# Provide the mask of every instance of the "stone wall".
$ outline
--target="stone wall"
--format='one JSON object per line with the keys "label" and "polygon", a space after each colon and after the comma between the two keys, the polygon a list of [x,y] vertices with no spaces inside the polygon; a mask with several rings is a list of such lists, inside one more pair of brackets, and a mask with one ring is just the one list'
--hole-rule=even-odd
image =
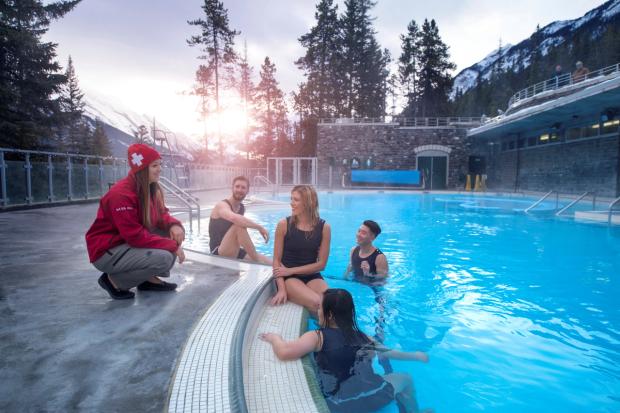
{"label": "stone wall", "polygon": [[600,196],[617,197],[620,191],[618,178],[620,149],[618,136],[605,137],[577,140],[509,151],[500,151],[498,145],[472,145],[472,152],[485,156],[487,164],[487,188],[495,190],[518,190],[546,192],[550,190],[556,190],[562,193],[580,194],[587,191],[594,191]]}
{"label": "stone wall", "polygon": [[[467,171],[469,151],[469,144],[466,138],[466,129],[454,128],[407,128],[389,124],[318,124],[318,132],[317,149],[319,185],[327,188],[329,181],[329,171],[330,159],[333,163],[333,187],[340,187],[343,172],[349,171],[350,160],[355,157],[362,163],[361,167],[366,169],[366,159],[371,158],[371,169],[394,170],[417,170],[415,149],[428,145],[439,145],[449,148],[448,167],[448,189],[464,186],[464,175]],[[349,162],[347,166],[342,166],[345,159]]]}

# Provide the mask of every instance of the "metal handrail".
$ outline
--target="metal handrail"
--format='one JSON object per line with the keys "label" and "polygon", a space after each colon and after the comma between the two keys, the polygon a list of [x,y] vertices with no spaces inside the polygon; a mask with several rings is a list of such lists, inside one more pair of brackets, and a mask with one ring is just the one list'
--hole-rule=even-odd
{"label": "metal handrail", "polygon": [[558,195],[557,191],[551,190],[529,207],[524,210],[525,213],[527,213],[533,208],[537,206],[542,202],[549,196],[554,193],[556,193],[556,209],[558,200],[557,199]]}
{"label": "metal handrail", "polygon": [[399,117],[393,117],[388,121],[385,117],[377,118],[368,118],[364,117],[360,118],[348,118],[343,117],[339,118],[319,118],[319,124],[340,124],[344,125],[351,124],[367,124],[374,123],[397,124],[401,126],[424,127],[437,127],[463,125],[478,125],[482,124],[484,120],[483,117],[415,117],[411,118]]}
{"label": "metal handrail", "polygon": [[197,212],[198,232],[200,232],[201,208],[197,198],[190,194],[179,186],[169,179],[165,177],[160,176],[160,180],[159,182],[165,189],[183,202],[189,209],[190,227],[190,231],[192,231],[193,206],[195,206]]}
{"label": "metal handrail", "polygon": [[620,203],[620,196],[610,203],[608,211],[608,223],[610,226],[612,222],[612,218],[613,208],[617,203]]}
{"label": "metal handrail", "polygon": [[591,191],[587,191],[580,196],[576,199],[574,200],[566,206],[558,211],[558,212],[554,215],[559,216],[564,212],[584,198],[589,195],[593,195],[593,211],[595,208],[596,199],[596,195],[595,193]]}
{"label": "metal handrail", "polygon": [[571,73],[568,73],[548,79],[530,86],[515,93],[508,101],[508,108],[510,108],[520,101],[530,98],[545,92],[555,90],[583,82],[583,81],[601,76],[607,76],[613,74],[620,74],[620,63],[593,71],[577,79],[574,79]]}
{"label": "metal handrail", "polygon": [[271,186],[274,197],[277,191],[276,188],[276,185],[271,182],[267,177],[260,175],[255,175],[253,178],[253,185],[254,187],[258,187],[257,183],[260,181],[268,186]]}
{"label": "metal handrail", "polygon": [[161,176],[160,177],[160,181],[163,181],[170,186],[171,186],[176,190],[181,193],[193,202],[197,204],[198,202],[198,198],[192,195],[184,189],[182,188],[171,180],[165,177]]}
{"label": "metal handrail", "polygon": [[[159,185],[165,189],[169,193],[182,202],[188,209],[189,214],[190,232],[193,232],[193,205],[189,201],[185,199],[178,193],[173,190],[173,188],[166,183],[162,181],[160,176]],[[200,208],[198,208],[198,215],[200,212]],[[200,220],[198,220],[198,225],[200,225]]]}
{"label": "metal handrail", "polygon": [[253,177],[253,184],[256,184],[256,182],[261,181],[266,184],[269,185],[273,185],[273,183],[266,177],[261,175],[257,175]]}

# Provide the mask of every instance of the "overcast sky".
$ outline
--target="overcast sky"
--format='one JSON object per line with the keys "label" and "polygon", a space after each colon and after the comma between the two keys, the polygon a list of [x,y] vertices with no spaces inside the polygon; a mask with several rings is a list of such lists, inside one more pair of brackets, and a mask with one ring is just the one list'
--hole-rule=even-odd
{"label": "overcast sky", "polygon": [[[58,43],[58,56],[64,67],[68,54],[72,56],[81,87],[85,91],[110,96],[136,112],[155,116],[174,131],[197,134],[200,130],[193,98],[181,95],[191,88],[200,50],[187,46],[186,39],[198,32],[196,27],[187,24],[187,20],[202,17],[201,0],[83,0],[72,12],[52,24],[46,39]],[[538,23],[541,27],[553,21],[577,18],[604,2],[600,0],[524,0],[516,1],[476,0],[441,1],[379,0],[372,13],[379,43],[390,50],[395,59],[400,53],[399,35],[405,32],[408,22],[413,19],[420,24],[425,18],[436,19],[443,40],[450,48],[451,56],[459,71],[479,61],[498,46],[501,37],[503,44],[515,44],[531,35]],[[241,51],[244,39],[248,46],[248,56],[256,78],[265,56],[269,56],[276,65],[278,82],[286,93],[292,92],[303,79],[301,73],[292,62],[304,53],[297,40],[314,24],[315,0],[223,0],[228,11],[231,28],[241,31],[235,45]],[[340,12],[345,1],[338,1]]]}

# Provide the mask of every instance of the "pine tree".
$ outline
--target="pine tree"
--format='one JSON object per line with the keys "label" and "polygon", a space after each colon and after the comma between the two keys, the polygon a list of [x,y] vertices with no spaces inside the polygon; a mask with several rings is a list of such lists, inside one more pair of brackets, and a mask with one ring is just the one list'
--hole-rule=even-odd
{"label": "pine tree", "polygon": [[215,94],[214,69],[212,66],[204,65],[200,65],[195,74],[195,83],[191,92],[191,94],[199,97],[200,99],[199,113],[203,122],[203,137],[205,156],[208,154],[208,141],[207,120],[215,111]]}
{"label": "pine tree", "polygon": [[59,72],[61,66],[54,60],[56,56],[56,44],[42,41],[42,37],[47,31],[52,20],[59,19],[74,8],[81,0],[59,1],[46,4],[41,0],[3,0],[0,5],[0,146],[23,148],[37,148],[41,141],[42,136],[52,134],[53,129],[59,125],[60,119],[58,115],[60,111],[57,95],[65,79]]}
{"label": "pine tree", "polygon": [[[190,25],[199,27],[202,34],[193,36],[188,41],[189,46],[199,46],[204,54],[198,58],[208,61],[207,67],[213,71],[213,75],[212,81],[214,85],[215,97],[215,110],[216,114],[220,115],[220,76],[226,72],[226,67],[235,61],[237,57],[233,48],[234,44],[234,37],[241,32],[229,29],[228,12],[223,6],[223,2],[216,0],[205,0],[202,8],[205,15],[204,19],[199,19],[188,21]],[[219,143],[220,159],[223,159],[223,152],[224,148],[221,133],[218,133]]]}
{"label": "pine tree", "polygon": [[91,149],[92,142],[90,142],[90,130],[83,117],[85,104],[83,100],[84,95],[80,89],[77,77],[71,56],[69,56],[66,70],[65,72],[66,82],[61,89],[60,105],[65,126],[62,130],[63,146],[69,152],[87,154]]}
{"label": "pine tree", "polygon": [[345,116],[372,117],[379,117],[385,115],[386,87],[386,80],[388,75],[387,66],[389,59],[389,54],[382,50],[376,40],[371,18],[369,14],[371,9],[376,3],[371,0],[345,0],[345,12],[340,21],[343,32],[342,54],[341,65],[339,72],[343,90],[343,108],[342,112]]}
{"label": "pine tree", "polygon": [[109,140],[107,136],[103,127],[103,123],[98,119],[95,120],[95,125],[91,140],[92,142],[92,154],[100,156],[111,156],[111,152]]}
{"label": "pine tree", "polygon": [[430,116],[439,116],[447,114],[448,108],[448,95],[452,86],[452,79],[451,72],[456,66],[450,61],[449,48],[441,39],[438,28],[434,19],[429,22],[426,18],[422,27],[422,32],[420,40],[421,53],[420,58],[419,86],[417,88],[417,99],[419,103],[419,115],[423,117]]}
{"label": "pine tree", "polygon": [[315,15],[316,25],[298,39],[306,51],[305,55],[296,61],[296,65],[303,71],[306,78],[304,95],[307,100],[306,104],[310,114],[320,118],[333,117],[337,114],[341,99],[340,93],[341,87],[339,83],[340,77],[338,73],[341,56],[341,33],[337,13],[337,5],[333,5],[333,0],[321,0],[316,7]]}
{"label": "pine tree", "polygon": [[407,25],[407,34],[400,35],[402,52],[399,58],[399,62],[398,71],[400,84],[402,85],[406,99],[406,105],[403,114],[406,116],[416,116],[417,110],[416,103],[417,93],[416,89],[418,81],[420,58],[421,53],[420,49],[421,33],[414,19]]}
{"label": "pine tree", "polygon": [[278,84],[275,78],[276,68],[274,64],[266,57],[260,71],[260,81],[256,88],[256,100],[255,98],[258,127],[258,135],[256,145],[256,152],[265,157],[276,154],[276,146],[281,149],[286,146],[288,138],[287,134],[289,128],[283,92],[279,89]]}
{"label": "pine tree", "polygon": [[244,138],[246,157],[249,161],[250,149],[250,144],[251,126],[249,122],[254,104],[255,92],[255,86],[252,80],[252,67],[249,65],[247,57],[247,44],[244,44],[244,55],[239,65],[240,79],[238,87],[239,94],[241,98],[243,108],[245,116]]}

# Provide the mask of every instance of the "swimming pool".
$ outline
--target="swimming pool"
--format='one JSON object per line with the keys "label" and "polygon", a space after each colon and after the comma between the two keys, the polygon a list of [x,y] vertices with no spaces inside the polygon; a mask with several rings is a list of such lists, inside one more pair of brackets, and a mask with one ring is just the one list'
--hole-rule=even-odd
{"label": "swimming pool", "polygon": [[[463,206],[464,195],[390,193],[380,194],[354,193],[320,194],[321,214],[332,226],[332,243],[328,265],[324,272],[331,286],[350,289],[355,298],[360,326],[369,334],[374,333],[377,308],[372,290],[366,286],[346,281],[342,277],[357,228],[363,219],[374,219],[384,228],[376,243],[386,254],[391,266],[391,278],[384,291],[386,298],[386,345],[407,350],[425,350],[432,360],[428,365],[392,361],[395,371],[407,371],[414,377],[420,407],[432,407],[438,412],[500,411],[505,412],[591,411],[616,412],[620,410],[620,309],[616,303],[620,290],[620,230],[602,225],[578,223],[545,215],[527,215],[515,213],[513,208],[467,208]],[[250,206],[247,214],[273,231],[277,220],[290,213],[287,208],[253,211]],[[253,237],[261,252],[271,254],[273,239],[266,246],[254,232]]]}

